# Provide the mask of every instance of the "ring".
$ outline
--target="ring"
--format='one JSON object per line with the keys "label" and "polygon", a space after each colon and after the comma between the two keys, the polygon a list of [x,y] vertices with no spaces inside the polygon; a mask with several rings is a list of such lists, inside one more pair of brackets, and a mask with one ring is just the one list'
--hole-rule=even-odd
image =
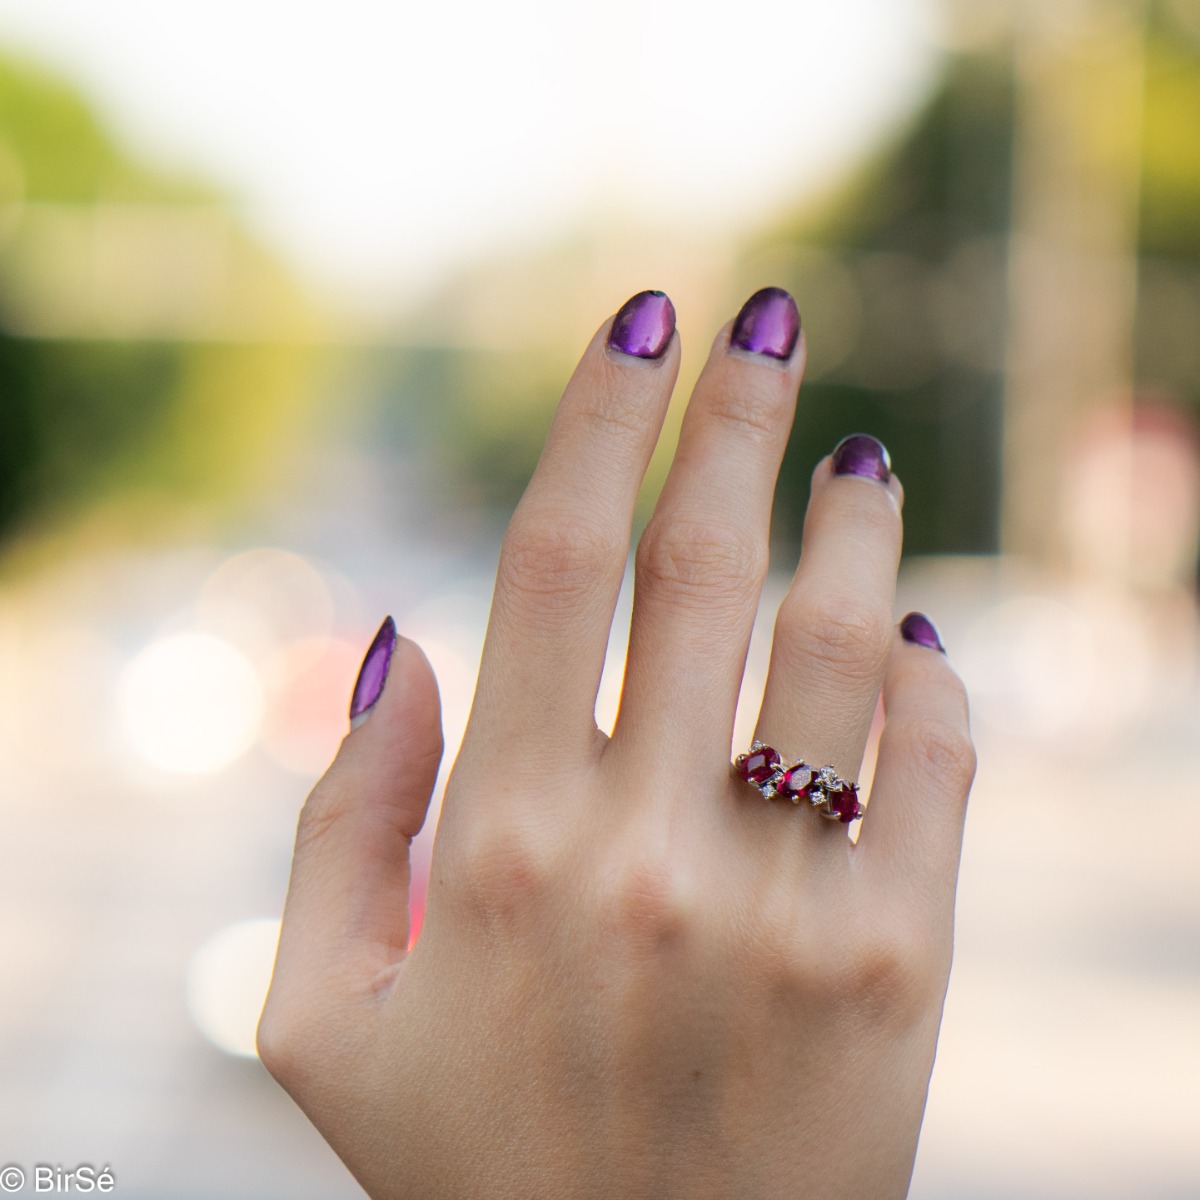
{"label": "ring", "polygon": [[848,824],[862,816],[863,808],[859,801],[857,784],[840,777],[831,766],[815,768],[800,760],[784,768],[780,754],[772,747],[755,739],[749,753],[738,755],[733,765],[738,777],[756,787],[766,799],[781,798],[798,805],[804,801],[821,812],[822,816]]}

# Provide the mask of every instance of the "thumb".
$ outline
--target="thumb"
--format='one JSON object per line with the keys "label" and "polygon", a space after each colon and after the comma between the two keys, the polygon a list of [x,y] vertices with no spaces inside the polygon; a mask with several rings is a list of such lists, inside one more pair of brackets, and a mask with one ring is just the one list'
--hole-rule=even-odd
{"label": "thumb", "polygon": [[368,651],[352,699],[353,728],[325,776],[319,781],[301,811],[272,991],[296,979],[302,987],[331,970],[355,983],[375,985],[406,956],[409,937],[410,843],[424,823],[443,751],[438,686],[429,662],[416,643],[397,635],[392,619],[387,617]]}

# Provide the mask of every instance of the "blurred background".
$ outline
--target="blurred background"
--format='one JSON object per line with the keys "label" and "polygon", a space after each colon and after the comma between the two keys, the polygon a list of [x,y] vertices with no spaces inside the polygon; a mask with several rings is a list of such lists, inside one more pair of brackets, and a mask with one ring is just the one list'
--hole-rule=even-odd
{"label": "blurred background", "polygon": [[[4,0],[0,19],[0,1163],[111,1166],[120,1194],[150,1198],[358,1197],[358,1187],[253,1057],[253,1030],[270,967],[298,806],[340,741],[358,659],[385,612],[425,647],[439,674],[451,748],[467,718],[500,534],[535,460],[561,386],[592,331],[634,291],[665,288],[678,306],[684,377],[640,506],[644,520],[670,457],[682,405],[714,332],[759,285],[790,287],[803,310],[811,362],[776,501],[772,575],[747,669],[742,741],[762,689],[771,617],[796,557],[810,469],[847,432],[881,436],[906,484],[906,553],[897,612],[930,612],[970,688],[982,763],[966,835],[954,975],[912,1193],[914,1200],[1195,1200],[1200,1191],[1200,696],[1197,680],[1197,556],[1200,528],[1200,0],[776,0],[726,13],[673,0],[437,6],[355,0],[294,6],[274,0]],[[597,717],[616,712],[625,591]],[[434,816],[418,843],[414,902],[420,910]]]}

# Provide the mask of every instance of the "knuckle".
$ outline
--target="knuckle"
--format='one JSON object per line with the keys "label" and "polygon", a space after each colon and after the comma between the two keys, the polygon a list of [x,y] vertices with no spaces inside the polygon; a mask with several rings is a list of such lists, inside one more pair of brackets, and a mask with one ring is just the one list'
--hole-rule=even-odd
{"label": "knuckle", "polygon": [[668,598],[683,603],[724,598],[732,602],[739,602],[757,594],[766,573],[767,553],[762,542],[731,525],[712,522],[652,521],[645,531],[638,549],[637,568],[640,580]]}
{"label": "knuckle", "polygon": [[648,432],[652,408],[643,392],[631,383],[627,375],[610,364],[603,385],[589,390],[578,406],[578,415],[583,422],[591,427],[597,435],[611,441],[629,444],[639,444]]}
{"label": "knuckle", "polygon": [[276,1010],[269,1000],[260,1017],[256,1032],[256,1048],[258,1056],[266,1070],[281,1083],[294,1073],[293,1041],[287,1035],[276,1014]]}
{"label": "knuckle", "polygon": [[929,943],[915,934],[901,934],[894,930],[872,927],[845,945],[838,967],[831,974],[832,994],[842,1010],[860,1014],[874,1024],[888,1018],[902,1021],[919,1016],[925,1011],[935,992],[938,974]]}
{"label": "knuckle", "polygon": [[282,1085],[289,1090],[301,1086],[306,1075],[309,1061],[308,1052],[313,1040],[309,1037],[309,1023],[295,1006],[279,998],[273,986],[260,1017],[256,1033],[256,1045],[258,1056],[266,1070]]}
{"label": "knuckle", "polygon": [[577,600],[590,593],[599,582],[623,570],[627,547],[611,533],[578,513],[552,511],[517,513],[505,538],[499,566],[499,582],[508,592],[540,599]]}
{"label": "knuckle", "polygon": [[346,1065],[348,1053],[352,1054],[353,1037],[348,1035],[343,1014],[330,1004],[329,993],[308,986],[300,995],[291,986],[282,996],[277,985],[272,983],[256,1032],[256,1049],[263,1067],[291,1094],[313,1103],[328,1091],[330,1077],[336,1077]]}
{"label": "knuckle", "polygon": [[896,545],[900,532],[900,511],[895,501],[884,486],[855,488],[852,496],[840,498],[846,514],[852,521],[855,531],[864,544],[881,547]]}
{"label": "knuckle", "polygon": [[335,789],[328,785],[328,776],[311,791],[303,806],[298,819],[295,839],[294,854],[297,859],[306,856],[328,840],[334,830],[344,822],[349,809],[339,798]]}
{"label": "knuckle", "polygon": [[798,669],[805,670],[816,660],[855,680],[870,681],[882,676],[891,649],[892,629],[890,614],[864,606],[861,598],[825,593],[783,604],[778,615],[776,641]]}
{"label": "knuckle", "polygon": [[860,1020],[872,1027],[902,1025],[923,1015],[936,992],[937,967],[929,949],[919,938],[877,928],[851,933],[841,930],[835,943],[825,937],[810,938],[798,943],[795,938],[787,951],[778,951],[776,958],[784,992],[800,1005],[814,1005],[824,1014],[853,1021]]}
{"label": "knuckle", "polygon": [[696,906],[695,898],[674,864],[664,856],[640,855],[611,872],[603,885],[602,911],[608,931],[618,943],[638,951],[654,952],[678,941],[692,922]]}
{"label": "knuckle", "polygon": [[870,1026],[885,1024],[892,1028],[921,1018],[937,1000],[939,980],[943,986],[950,965],[942,960],[941,941],[896,919],[868,921],[854,918],[828,926],[813,927],[811,913],[787,902],[776,905],[771,913],[760,913],[742,944],[751,974],[788,1009],[817,1012],[822,1020],[841,1019]]}
{"label": "knuckle", "polygon": [[560,876],[559,855],[547,838],[532,834],[512,823],[499,828],[487,821],[479,823],[460,848],[453,872],[459,883],[458,892],[468,910],[480,924],[490,926],[500,923],[511,923],[520,913],[530,913],[556,894]]}
{"label": "knuckle", "polygon": [[774,386],[756,386],[750,381],[739,379],[738,386],[724,389],[709,399],[706,409],[707,416],[721,428],[719,436],[725,439],[730,433],[757,444],[775,444],[790,424],[793,398],[787,389]]}
{"label": "knuckle", "polygon": [[910,746],[920,770],[943,783],[947,788],[956,793],[966,793],[973,782],[977,766],[977,754],[969,734],[962,728],[948,722],[925,721],[915,727],[910,738]]}

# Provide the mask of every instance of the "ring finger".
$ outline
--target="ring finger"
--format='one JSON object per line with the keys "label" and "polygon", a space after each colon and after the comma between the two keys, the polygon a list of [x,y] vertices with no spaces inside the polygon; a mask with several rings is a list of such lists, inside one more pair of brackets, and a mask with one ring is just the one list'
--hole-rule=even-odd
{"label": "ring finger", "polygon": [[895,585],[901,547],[902,488],[892,472],[886,449],[870,435],[858,434],[844,440],[815,470],[800,562],[777,616],[767,681],[756,736],[793,760],[801,757],[812,766],[830,765],[845,779],[857,778],[892,644]]}

